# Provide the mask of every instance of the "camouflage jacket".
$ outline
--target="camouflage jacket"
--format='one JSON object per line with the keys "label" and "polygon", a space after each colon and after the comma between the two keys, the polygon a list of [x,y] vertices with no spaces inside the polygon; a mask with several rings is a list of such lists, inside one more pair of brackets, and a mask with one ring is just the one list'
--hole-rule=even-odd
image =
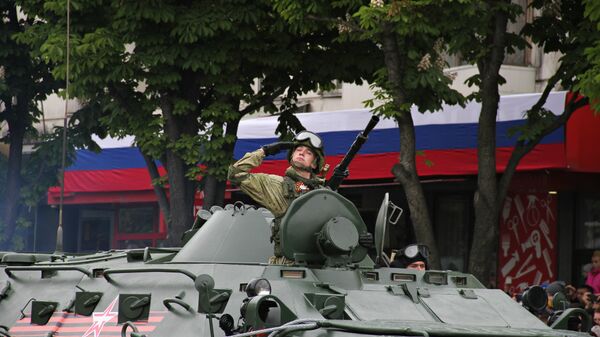
{"label": "camouflage jacket", "polygon": [[[303,178],[290,166],[286,171],[285,176],[281,176],[261,173],[249,173],[252,169],[259,166],[262,162],[265,156],[263,150],[257,150],[250,153],[246,153],[244,157],[229,167],[228,178],[232,183],[238,185],[240,189],[257,202],[272,212],[275,218],[273,222],[271,239],[274,243],[274,253],[276,258],[281,258],[281,251],[279,233],[279,228],[280,222],[291,202],[296,198],[306,192],[323,187],[325,181],[312,174],[310,179]],[[271,263],[282,264],[278,262],[271,261],[284,261],[283,264],[288,262],[283,256],[283,259],[270,259]]]}
{"label": "camouflage jacket", "polygon": [[282,217],[285,213],[290,203],[296,198],[304,193],[314,189],[321,188],[324,184],[324,180],[312,174],[310,180],[299,176],[293,168],[289,167],[286,171],[285,177],[277,175],[260,173],[249,173],[252,169],[259,166],[262,162],[265,156],[262,150],[257,150],[253,152],[246,153],[244,157],[229,167],[228,179],[254,200],[272,212],[276,218]]}

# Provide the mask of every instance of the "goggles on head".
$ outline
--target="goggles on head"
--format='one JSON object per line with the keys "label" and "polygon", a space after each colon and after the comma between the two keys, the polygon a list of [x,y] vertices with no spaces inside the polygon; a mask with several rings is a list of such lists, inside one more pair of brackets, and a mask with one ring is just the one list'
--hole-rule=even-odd
{"label": "goggles on head", "polygon": [[427,246],[426,245],[418,244],[414,244],[406,247],[398,252],[399,255],[402,255],[410,259],[417,257],[420,254],[423,258],[428,259],[429,255],[429,250]]}
{"label": "goggles on head", "polygon": [[321,138],[316,134],[308,131],[302,131],[295,135],[294,140],[300,142],[304,141],[308,141],[313,148],[318,149],[322,149],[323,147],[323,142]]}

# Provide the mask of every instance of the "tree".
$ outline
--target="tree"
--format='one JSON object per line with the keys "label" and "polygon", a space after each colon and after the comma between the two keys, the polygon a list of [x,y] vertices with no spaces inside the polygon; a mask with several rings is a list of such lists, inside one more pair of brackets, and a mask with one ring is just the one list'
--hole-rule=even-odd
{"label": "tree", "polygon": [[[456,17],[460,14],[463,6],[447,1],[392,1],[388,2],[375,0],[366,3],[362,1],[310,1],[281,0],[276,2],[278,10],[293,24],[304,29],[336,29],[342,32],[344,39],[369,42],[378,48],[379,55],[384,61],[374,73],[373,88],[377,99],[366,102],[369,107],[374,107],[375,113],[394,119],[399,126],[400,140],[400,153],[399,162],[392,167],[392,172],[403,188],[408,200],[411,220],[418,240],[431,248],[430,261],[433,268],[439,268],[440,264],[426,201],[416,168],[415,128],[410,109],[415,104],[421,112],[439,110],[444,102],[450,104],[463,104],[463,97],[449,86],[453,80],[443,73],[444,64],[443,55],[445,48],[445,42],[458,28]],[[318,21],[322,26],[315,26]]]}
{"label": "tree", "polygon": [[50,74],[50,66],[39,57],[32,55],[32,47],[16,40],[15,36],[32,26],[44,26],[43,22],[30,18],[20,17],[18,8],[15,1],[2,0],[0,4],[0,43],[2,47],[0,51],[0,122],[7,122],[9,132],[3,141],[9,144],[8,159],[6,171],[6,183],[2,199],[3,203],[2,216],[2,237],[0,245],[3,249],[11,249],[13,237],[22,205],[21,190],[23,186],[22,170],[23,166],[23,143],[26,137],[36,137],[36,131],[33,127],[33,123],[37,121],[41,113],[35,103],[45,99],[47,95],[57,90],[59,86]]}
{"label": "tree", "polygon": [[[410,212],[417,239],[433,248],[433,267],[439,266],[433,233],[415,166],[414,127],[408,110],[413,103],[421,110],[438,110],[442,101],[452,104],[464,102],[462,97],[448,88],[450,81],[443,74],[442,69],[445,64],[440,56],[444,52],[461,55],[464,60],[477,65],[480,73],[468,81],[479,86],[479,91],[467,98],[481,101],[482,107],[479,123],[478,148],[479,169],[477,190],[474,197],[475,219],[474,235],[469,258],[469,270],[482,280],[488,280],[491,271],[489,262],[494,256],[498,239],[498,221],[499,211],[519,161],[547,134],[564,124],[571,114],[586,103],[586,99],[571,101],[562,115],[557,117],[542,108],[549,93],[559,83],[566,89],[578,90],[579,74],[584,74],[590,64],[580,61],[587,46],[598,46],[597,29],[593,29],[583,15],[581,4],[574,1],[560,1],[554,2],[534,1],[531,6],[543,12],[521,35],[507,31],[507,24],[523,14],[521,6],[510,1],[483,1],[479,0],[454,2],[406,1],[391,1],[371,0],[369,4],[359,1],[339,1],[328,3],[313,1],[308,5],[301,6],[294,0],[283,0],[276,2],[291,23],[310,25],[317,21],[329,23],[348,33],[348,37],[372,42],[378,45],[385,59],[385,66],[378,71],[375,83],[376,98],[384,102],[375,111],[398,121],[401,138],[401,158],[393,169],[394,175],[402,184],[408,199]],[[526,37],[543,46],[547,52],[559,51],[564,54],[561,67],[550,80],[539,101],[529,111],[526,125],[513,131],[520,135],[504,175],[497,177],[495,151],[496,119],[499,97],[498,86],[504,82],[499,72],[506,54],[526,47]],[[597,91],[593,72],[583,78],[588,80],[587,92]],[[588,17],[598,17],[597,5],[588,4]],[[597,50],[589,48],[587,53],[588,57],[597,60]]]}
{"label": "tree", "polygon": [[[587,97],[591,99],[590,102],[596,112],[600,111],[600,42],[598,39],[594,40],[589,39],[590,44],[587,47],[584,52],[587,62],[589,62],[589,67],[581,74],[579,83],[574,87]],[[585,10],[584,15],[586,20],[589,20],[596,28],[596,33],[600,28],[600,5],[597,1],[589,0],[584,0]]]}
{"label": "tree", "polygon": [[[160,184],[167,180],[169,185],[169,205],[163,189],[157,186],[161,208],[167,216],[169,227],[169,244],[178,246],[181,235],[192,223],[192,206],[198,176],[202,174],[205,192],[205,206],[222,203],[227,165],[231,162],[238,121],[246,114],[261,109],[274,112],[273,99],[286,92],[283,108],[293,108],[293,98],[299,93],[328,83],[335,78],[351,80],[360,79],[348,48],[340,50],[327,47],[331,38],[320,33],[300,36],[289,30],[272,10],[268,1],[189,1],[185,2],[155,1],[151,4],[105,0],[73,6],[72,41],[72,94],[82,99],[90,109],[73,117],[81,123],[95,127],[97,133],[117,136],[134,134],[138,147],[145,156],[155,183]],[[23,7],[54,24],[53,29],[31,31],[23,38],[33,42],[42,40],[42,54],[50,60],[64,63],[53,72],[59,79],[64,72],[66,1],[49,1],[42,6],[36,1],[23,0]],[[370,49],[355,43],[349,43],[357,54],[363,54],[368,65]],[[154,162],[159,158],[167,171],[167,179],[159,177]],[[263,89],[256,93],[250,87],[256,78],[261,78]],[[327,61],[329,69],[322,66]]]}
{"label": "tree", "polygon": [[[478,174],[477,189],[474,196],[475,222],[468,267],[470,272],[483,281],[489,280],[491,273],[491,266],[489,262],[497,251],[499,215],[512,178],[520,160],[536,146],[545,136],[564,124],[575,111],[588,102],[587,98],[579,99],[576,94],[567,104],[562,115],[556,116],[543,108],[549,93],[559,84],[565,89],[573,91],[577,94],[580,75],[590,68],[590,64],[583,61],[585,48],[599,39],[598,31],[583,16],[583,7],[579,1],[533,1],[531,7],[541,10],[541,14],[525,27],[521,33],[512,33],[507,30],[507,23],[524,14],[520,5],[509,1],[474,1],[473,15],[464,17],[471,23],[471,31],[465,31],[452,41],[452,51],[460,52],[467,61],[477,65],[479,74],[470,79],[470,83],[479,85],[479,89],[472,97],[481,101],[482,106],[479,120],[478,139]],[[557,51],[562,53],[560,67],[547,83],[538,102],[527,111],[527,121],[525,125],[512,131],[518,134],[518,140],[503,174],[498,176],[496,172],[496,118],[498,110],[499,95],[498,86],[506,81],[500,76],[500,69],[506,54],[526,46],[525,36],[542,47],[546,52]]]}

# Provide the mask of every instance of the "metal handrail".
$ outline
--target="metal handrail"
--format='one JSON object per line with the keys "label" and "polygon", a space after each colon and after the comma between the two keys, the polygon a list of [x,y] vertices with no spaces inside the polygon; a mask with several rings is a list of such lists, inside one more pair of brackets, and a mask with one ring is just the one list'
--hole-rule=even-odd
{"label": "metal handrail", "polygon": [[196,277],[197,276],[186,270],[180,269],[158,268],[133,268],[129,269],[108,269],[103,271],[103,275],[105,279],[109,282],[113,281],[109,275],[114,274],[139,273],[179,273],[185,275],[191,279],[192,281],[196,281]]}
{"label": "metal handrail", "polygon": [[18,271],[74,271],[78,271],[84,274],[89,277],[93,276],[90,271],[86,269],[81,267],[65,266],[11,266],[4,269],[5,273],[11,278],[14,278],[13,272]]}

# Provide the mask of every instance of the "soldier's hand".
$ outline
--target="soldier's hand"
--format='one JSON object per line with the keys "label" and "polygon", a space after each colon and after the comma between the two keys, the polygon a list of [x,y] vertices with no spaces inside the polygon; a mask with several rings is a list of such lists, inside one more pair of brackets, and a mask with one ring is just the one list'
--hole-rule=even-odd
{"label": "soldier's hand", "polygon": [[284,150],[291,149],[295,143],[291,142],[275,142],[277,143],[268,144],[261,147],[264,152],[266,156],[273,155],[274,155]]}
{"label": "soldier's hand", "polygon": [[359,235],[359,244],[364,247],[369,249],[374,248],[374,239],[373,235],[369,232],[365,232],[360,234]]}

